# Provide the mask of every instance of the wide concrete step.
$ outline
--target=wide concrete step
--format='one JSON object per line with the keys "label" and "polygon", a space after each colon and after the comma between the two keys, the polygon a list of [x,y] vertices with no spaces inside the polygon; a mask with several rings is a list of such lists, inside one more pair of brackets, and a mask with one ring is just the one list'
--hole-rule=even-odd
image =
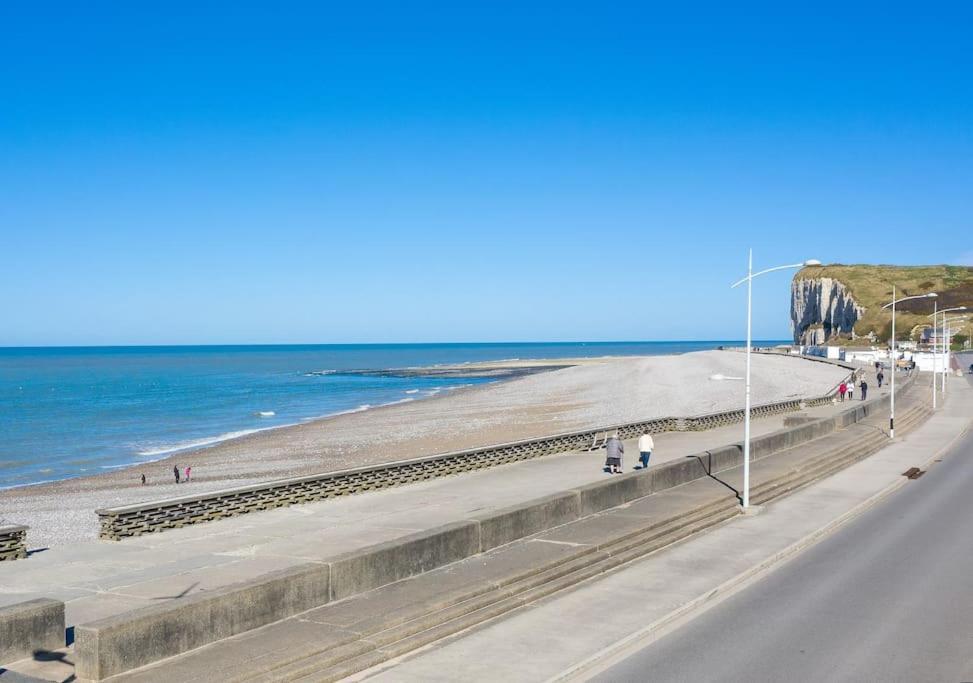
{"label": "wide concrete step", "polygon": [[374,656],[370,650],[381,649],[390,658],[501,615],[634,560],[737,514],[735,498],[727,496],[725,500],[704,505],[689,514],[683,514],[639,532],[629,533],[590,549],[499,582],[493,590],[439,609],[429,611],[411,620],[372,632],[362,633],[363,640],[371,646],[367,651],[347,647],[340,650],[324,651],[267,672],[277,680],[285,681],[296,680],[334,680],[359,670],[351,662],[356,661],[363,667],[373,666]]}
{"label": "wide concrete step", "polygon": [[374,644],[374,650],[355,654],[349,658],[338,661],[327,652],[270,672],[276,681],[335,681],[390,659],[474,627],[567,589],[634,561],[737,515],[738,511],[734,501],[712,509],[692,522],[658,531],[650,540],[639,544],[630,544],[607,556],[589,555],[567,572],[554,574],[546,580],[532,582],[521,590],[498,590],[494,600],[481,599],[449,610],[444,610],[423,623],[424,628],[416,629],[411,625],[405,625],[368,637],[367,641]]}
{"label": "wide concrete step", "polygon": [[[880,439],[863,439],[861,443],[854,447],[838,451],[827,457],[817,458],[806,467],[797,470],[785,476],[774,479],[754,488],[752,498],[756,504],[763,504],[837,472],[873,454],[888,444],[888,439],[884,436]],[[918,406],[904,414],[902,419],[901,434],[906,434],[926,420],[932,412],[927,408]]]}

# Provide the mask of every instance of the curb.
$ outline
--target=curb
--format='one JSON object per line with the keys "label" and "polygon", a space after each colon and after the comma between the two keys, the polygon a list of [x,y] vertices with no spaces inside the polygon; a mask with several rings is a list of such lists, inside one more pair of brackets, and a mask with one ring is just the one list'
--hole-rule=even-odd
{"label": "curb", "polygon": [[[815,544],[876,505],[908,483],[908,479],[900,478],[820,528],[748,569],[725,581],[716,587],[682,605],[663,617],[622,639],[612,646],[547,679],[545,683],[586,679],[580,677],[594,669],[607,670],[631,644],[642,641],[651,642],[664,634],[667,628],[676,626],[680,619],[687,618],[693,613],[715,605],[709,604],[717,599],[726,598],[773,571],[797,554]],[[973,421],[968,423],[922,464],[922,468],[926,469],[973,429]],[[690,540],[691,536],[681,542]]]}

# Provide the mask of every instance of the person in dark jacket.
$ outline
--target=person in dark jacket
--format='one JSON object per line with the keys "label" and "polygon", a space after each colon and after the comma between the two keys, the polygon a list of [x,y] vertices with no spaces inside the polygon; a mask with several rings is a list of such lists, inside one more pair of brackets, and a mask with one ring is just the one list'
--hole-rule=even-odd
{"label": "person in dark jacket", "polygon": [[864,401],[866,400],[868,386],[867,382],[863,378],[860,384],[861,396],[861,400]]}
{"label": "person in dark jacket", "polygon": [[881,389],[884,378],[884,374],[882,370],[879,370],[878,374],[877,372],[877,377],[878,387]]}
{"label": "person in dark jacket", "polygon": [[176,484],[180,483],[180,470],[178,466],[179,465],[174,465],[173,470],[175,481]]}

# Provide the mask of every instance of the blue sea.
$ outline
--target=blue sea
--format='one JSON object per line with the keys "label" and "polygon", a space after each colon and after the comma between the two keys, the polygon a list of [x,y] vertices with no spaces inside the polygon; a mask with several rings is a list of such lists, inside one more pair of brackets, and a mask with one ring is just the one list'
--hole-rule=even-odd
{"label": "blue sea", "polygon": [[740,343],[729,341],[699,342],[536,343],[146,347],[0,348],[0,489],[90,474],[157,459],[179,451],[200,448],[260,430],[401,401],[416,400],[492,379],[378,376],[346,374],[342,371],[410,367],[487,360],[674,354]]}

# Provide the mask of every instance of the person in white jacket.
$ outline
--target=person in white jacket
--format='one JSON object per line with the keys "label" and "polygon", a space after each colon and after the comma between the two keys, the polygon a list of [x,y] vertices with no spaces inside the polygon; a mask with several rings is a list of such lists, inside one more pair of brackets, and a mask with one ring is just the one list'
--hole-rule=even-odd
{"label": "person in white jacket", "polygon": [[638,439],[638,447],[640,454],[640,460],[642,465],[642,469],[647,469],[651,454],[654,448],[654,442],[652,437],[647,431]]}

